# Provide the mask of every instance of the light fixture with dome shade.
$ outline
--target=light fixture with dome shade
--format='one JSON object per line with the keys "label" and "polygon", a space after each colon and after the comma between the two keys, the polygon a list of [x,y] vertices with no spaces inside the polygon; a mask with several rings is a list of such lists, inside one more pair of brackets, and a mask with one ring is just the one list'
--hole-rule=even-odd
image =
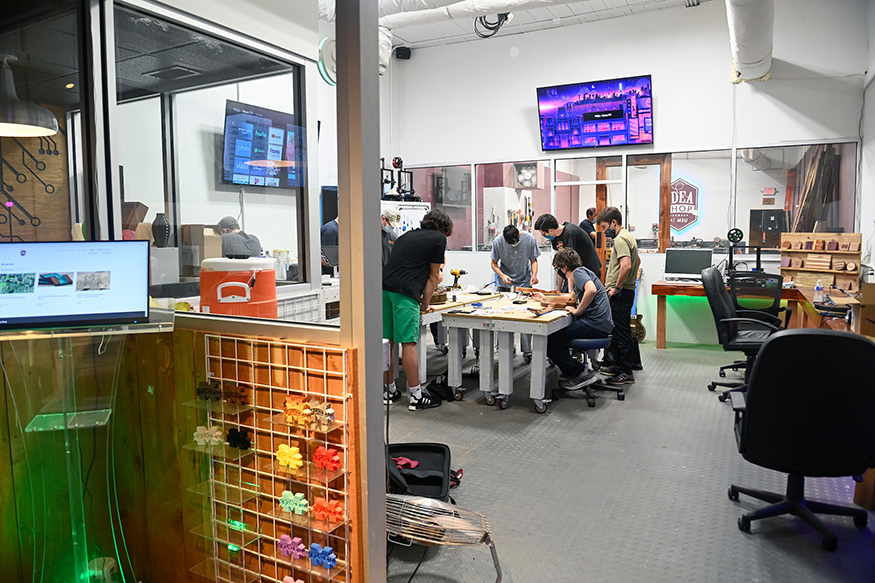
{"label": "light fixture with dome shade", "polygon": [[15,55],[5,53],[0,55],[3,61],[0,70],[0,136],[7,137],[31,137],[50,136],[56,134],[59,129],[57,119],[49,110],[36,104],[19,100],[16,93],[12,70],[7,62],[18,60]]}

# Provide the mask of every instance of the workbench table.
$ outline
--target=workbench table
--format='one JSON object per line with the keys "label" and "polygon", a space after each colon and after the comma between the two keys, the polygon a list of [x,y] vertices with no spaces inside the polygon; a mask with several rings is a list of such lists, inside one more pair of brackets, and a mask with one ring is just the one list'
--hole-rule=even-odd
{"label": "workbench table", "polygon": [[[449,373],[448,384],[452,387],[457,399],[462,399],[462,349],[464,336],[468,330],[479,330],[481,335],[479,359],[480,390],[484,393],[487,404],[498,402],[499,408],[504,409],[508,406],[509,395],[513,393],[513,334],[532,334],[532,349],[530,397],[534,400],[536,410],[540,413],[546,412],[549,399],[545,399],[545,390],[547,359],[546,348],[548,335],[569,325],[573,318],[563,308],[538,316],[529,311],[529,307],[540,308],[540,303],[529,300],[526,304],[516,305],[506,296],[498,300],[485,302],[483,309],[468,313],[457,313],[441,312],[449,340]],[[498,337],[498,384],[496,389],[494,374],[494,333]]]}

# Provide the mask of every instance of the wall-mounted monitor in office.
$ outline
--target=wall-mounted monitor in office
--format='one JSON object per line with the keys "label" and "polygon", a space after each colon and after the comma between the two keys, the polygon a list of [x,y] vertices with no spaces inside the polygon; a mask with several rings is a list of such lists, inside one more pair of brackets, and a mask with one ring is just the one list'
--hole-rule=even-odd
{"label": "wall-mounted monitor in office", "polygon": [[0,243],[0,330],[79,327],[115,324],[148,323],[149,309],[148,287],[149,267],[149,241],[112,241],[96,242],[74,242]]}
{"label": "wall-mounted monitor in office", "polygon": [[274,188],[298,188],[304,184],[303,152],[304,144],[303,129],[295,122],[295,115],[228,100],[226,101],[222,177],[223,183]]}
{"label": "wall-mounted monitor in office", "polygon": [[670,248],[666,250],[665,269],[665,278],[667,281],[678,280],[701,280],[701,271],[712,266],[712,249]]}
{"label": "wall-mounted monitor in office", "polygon": [[542,150],[546,151],[583,148],[649,144],[653,142],[652,86],[650,75],[639,76],[537,88]]}

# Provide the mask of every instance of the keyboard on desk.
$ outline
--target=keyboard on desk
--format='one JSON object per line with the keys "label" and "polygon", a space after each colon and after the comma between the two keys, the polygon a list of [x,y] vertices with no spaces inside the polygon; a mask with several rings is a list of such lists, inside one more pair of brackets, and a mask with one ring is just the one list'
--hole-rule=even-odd
{"label": "keyboard on desk", "polygon": [[684,283],[701,284],[703,279],[699,278],[685,278],[666,276],[665,279],[666,282],[675,283]]}

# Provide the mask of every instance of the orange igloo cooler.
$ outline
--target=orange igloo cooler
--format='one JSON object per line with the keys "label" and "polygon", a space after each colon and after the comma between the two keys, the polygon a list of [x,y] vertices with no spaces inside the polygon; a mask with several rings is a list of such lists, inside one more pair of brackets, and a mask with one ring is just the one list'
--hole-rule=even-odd
{"label": "orange igloo cooler", "polygon": [[278,313],[274,260],[270,258],[255,257],[244,259],[223,258],[208,258],[201,262],[200,281],[200,298],[201,312],[230,315],[269,318],[277,319]]}

